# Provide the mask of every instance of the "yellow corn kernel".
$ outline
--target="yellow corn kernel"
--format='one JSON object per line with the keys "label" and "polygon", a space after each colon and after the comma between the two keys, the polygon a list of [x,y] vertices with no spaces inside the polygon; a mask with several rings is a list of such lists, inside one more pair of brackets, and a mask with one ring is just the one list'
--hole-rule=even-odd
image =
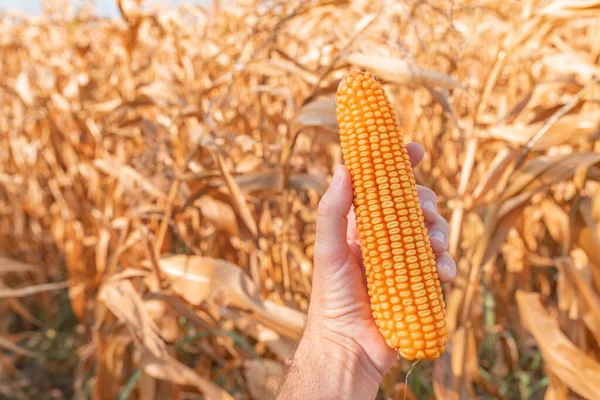
{"label": "yellow corn kernel", "polygon": [[344,76],[338,88],[336,98],[336,112],[344,161],[352,176],[355,213],[368,280],[368,287],[374,319],[388,346],[395,349],[406,359],[437,359],[444,352],[447,341],[446,311],[435,260],[417,194],[415,181],[408,153],[401,133],[397,116],[379,81],[369,72],[353,71]]}

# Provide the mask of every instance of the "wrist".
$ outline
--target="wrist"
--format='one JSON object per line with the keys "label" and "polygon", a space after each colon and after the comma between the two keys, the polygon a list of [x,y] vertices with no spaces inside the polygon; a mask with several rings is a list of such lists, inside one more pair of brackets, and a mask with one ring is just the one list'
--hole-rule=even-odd
{"label": "wrist", "polygon": [[[380,383],[383,378],[384,373],[379,371],[367,353],[361,345],[350,337],[341,334],[322,326],[317,327],[313,326],[309,323],[302,340],[306,346],[309,346],[316,351],[337,370],[348,372],[348,378],[347,385],[354,388],[358,387],[363,389],[362,393],[366,391],[373,393],[371,398],[375,398]],[[354,397],[343,397],[346,398],[356,398]]]}
{"label": "wrist", "polygon": [[374,366],[366,353],[354,340],[321,327],[311,327],[309,322],[290,365],[288,375],[283,385],[278,399],[282,400],[301,399],[375,399],[378,390],[382,375]]}

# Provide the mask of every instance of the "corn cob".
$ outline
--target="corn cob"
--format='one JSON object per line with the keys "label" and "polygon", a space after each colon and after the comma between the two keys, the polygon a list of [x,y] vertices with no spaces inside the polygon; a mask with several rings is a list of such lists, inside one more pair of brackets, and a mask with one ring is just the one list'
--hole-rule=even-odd
{"label": "corn cob", "polygon": [[338,88],[336,98],[336,112],[344,161],[352,176],[353,200],[362,254],[367,276],[367,284],[373,317],[388,346],[396,350],[407,360],[424,359],[436,360],[444,352],[447,340],[446,311],[435,260],[417,193],[415,180],[396,114],[379,81],[369,72],[352,71],[344,76]]}

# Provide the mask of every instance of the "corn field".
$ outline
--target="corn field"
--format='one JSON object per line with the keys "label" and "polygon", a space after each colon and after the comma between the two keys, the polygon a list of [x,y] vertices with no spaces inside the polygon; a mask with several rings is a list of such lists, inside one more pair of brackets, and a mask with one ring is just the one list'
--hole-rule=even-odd
{"label": "corn field", "polygon": [[440,360],[419,362],[408,376],[412,363],[401,359],[381,383],[378,399],[600,399],[600,145],[600,0],[444,0],[368,1],[364,0],[246,1],[161,10],[134,0],[121,0],[119,19],[99,19],[88,5],[72,11],[67,1],[44,1],[45,13],[33,17],[8,12],[0,17],[0,399],[270,399],[303,330],[311,289],[317,204],[328,186],[335,166],[343,163],[335,113],[335,91],[343,74],[353,69],[368,69],[380,78],[400,117],[406,139],[423,145],[426,157],[415,171],[417,182],[437,192],[440,211],[450,224],[449,250],[459,266],[457,278],[443,288],[448,311],[449,345]]}

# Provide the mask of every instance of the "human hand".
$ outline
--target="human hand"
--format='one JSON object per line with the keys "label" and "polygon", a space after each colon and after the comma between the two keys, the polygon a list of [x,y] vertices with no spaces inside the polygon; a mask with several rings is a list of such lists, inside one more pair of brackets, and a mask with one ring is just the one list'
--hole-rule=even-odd
{"label": "human hand", "polygon": [[[325,396],[327,386],[341,398],[374,398],[380,382],[385,374],[397,360],[399,354],[388,346],[378,329],[372,315],[355,216],[352,207],[353,194],[350,172],[343,166],[337,166],[332,182],[319,204],[314,259],[313,285],[306,329],[295,358],[297,363],[306,365],[313,370],[310,381],[320,387],[319,394]],[[416,187],[435,255],[440,282],[449,282],[456,276],[456,263],[447,251],[449,232],[449,225],[437,212],[437,199],[434,192],[422,186]],[[424,155],[424,150],[418,144],[410,143],[407,147],[412,166],[417,167]],[[296,374],[301,374],[302,367],[296,366]],[[344,372],[336,371],[336,365],[340,365]],[[318,373],[320,365],[324,370]],[[345,391],[349,396],[341,395]]]}

